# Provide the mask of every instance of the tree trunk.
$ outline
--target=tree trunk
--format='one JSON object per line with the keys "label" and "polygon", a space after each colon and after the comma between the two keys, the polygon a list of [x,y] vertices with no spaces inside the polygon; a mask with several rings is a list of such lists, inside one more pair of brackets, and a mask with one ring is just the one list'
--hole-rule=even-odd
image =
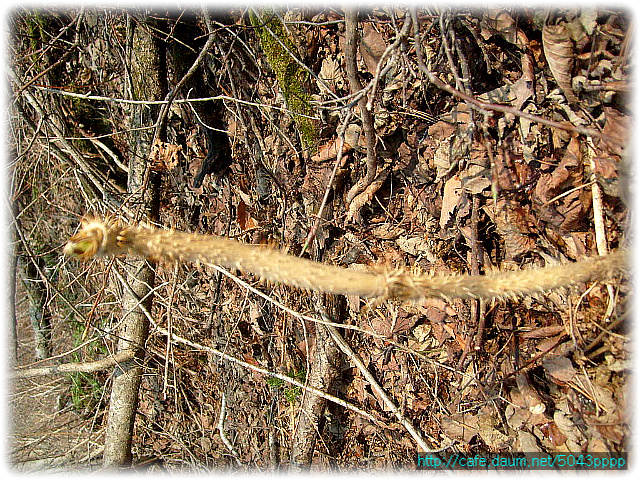
{"label": "tree trunk", "polygon": [[[326,399],[307,392],[300,409],[302,413],[297,430],[292,441],[289,469],[290,473],[302,473],[310,470],[316,443],[318,436],[322,435],[325,415]],[[341,352],[335,344],[325,326],[317,324],[316,329],[316,341],[315,352],[312,356],[311,370],[308,376],[308,385],[325,392],[329,391],[338,375]],[[328,315],[340,317],[338,304],[341,297],[330,295],[324,295],[314,294],[317,305],[324,305]]]}
{"label": "tree trunk", "polygon": [[[131,295],[125,288],[122,302],[124,319],[118,333],[117,351],[121,352],[132,349],[136,350],[136,357],[115,368],[111,396],[103,462],[104,467],[122,467],[131,465],[132,458],[131,449],[133,429],[142,370],[143,348],[148,332],[148,320],[138,306],[139,299],[147,296],[154,281],[154,270],[148,261],[129,257],[125,261],[127,268],[127,280],[136,296]],[[153,130],[135,130],[136,127],[153,125],[157,121],[158,106],[133,105],[129,112],[131,154],[129,164],[128,190],[132,205],[141,207],[140,216],[152,220],[157,216],[157,188],[145,187],[146,161],[150,152]],[[143,22],[144,17],[138,16],[138,23],[132,23],[130,78],[133,98],[143,100],[162,100],[166,91],[166,81],[163,46],[150,33]],[[150,311],[151,298],[147,298],[144,303]],[[156,183],[151,181],[148,185]]]}
{"label": "tree trunk", "polygon": [[41,272],[44,267],[44,263],[41,257],[33,257],[21,256],[18,262],[21,272],[22,281],[28,296],[29,302],[29,306],[30,318],[35,339],[35,359],[40,360],[48,358],[51,354],[51,315],[47,303],[48,296],[46,286],[35,264],[37,261]]}

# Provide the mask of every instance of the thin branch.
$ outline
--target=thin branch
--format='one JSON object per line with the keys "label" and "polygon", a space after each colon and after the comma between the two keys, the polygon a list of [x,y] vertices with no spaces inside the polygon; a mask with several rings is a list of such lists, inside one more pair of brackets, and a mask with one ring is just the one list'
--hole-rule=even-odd
{"label": "thin branch", "polygon": [[423,452],[430,452],[434,451],[426,442],[422,435],[402,413],[392,400],[367,369],[360,359],[345,341],[335,327],[328,326],[327,328],[338,346],[349,358],[356,366],[375,391],[380,397],[387,408],[392,411],[397,418],[409,433]]}
{"label": "thin branch", "polygon": [[[55,122],[48,122],[48,125],[54,133],[57,139],[67,151],[65,152],[59,146],[52,142],[48,146],[54,150],[59,150],[60,157],[71,163],[68,157],[72,157],[77,165],[96,188],[102,195],[104,201],[115,200],[112,194],[105,189],[104,185],[110,183],[108,180],[99,178],[103,176],[85,160],[80,152],[70,143],[66,139],[63,132],[57,127]],[[31,95],[29,91],[24,90],[23,95],[31,106],[41,118],[46,118],[50,115],[45,114],[38,101]],[[16,85],[21,86],[22,82],[12,70],[8,70],[8,74],[10,78]],[[29,122],[31,121],[26,114],[22,116]],[[128,211],[123,205],[122,208]],[[18,102],[18,107],[22,108]],[[36,128],[34,124],[33,128]]]}
{"label": "thin branch", "polygon": [[23,370],[14,370],[10,376],[13,379],[19,379],[70,373],[90,373],[108,369],[123,362],[130,360],[134,357],[134,351],[130,350],[125,350],[99,360],[88,362],[84,362],[80,363],[74,362],[57,365],[41,367],[37,367]]}
{"label": "thin branch", "polygon": [[226,415],[226,395],[223,391],[222,395],[220,411],[219,416],[218,429],[220,437],[224,444],[234,457],[236,462],[239,466],[243,466],[239,459],[239,455],[238,453],[228,439],[227,439],[224,428],[224,423]]}
{"label": "thin branch", "polygon": [[[363,191],[372,183],[376,176],[377,170],[377,161],[375,151],[375,133],[372,114],[367,108],[367,99],[363,95],[358,101],[358,105],[362,118],[367,150],[366,157],[367,170],[365,176],[358,181],[348,192],[346,201],[349,205],[357,195]],[[346,27],[345,34],[346,38],[345,49],[345,59],[346,71],[351,93],[355,94],[362,90],[362,85],[358,76],[356,60],[357,44],[357,12],[354,7],[349,6],[345,11],[345,17]]]}
{"label": "thin branch", "polygon": [[[87,94],[82,94],[34,84],[33,88],[51,93],[82,99],[117,103],[139,105],[164,105],[169,102],[166,100],[137,100],[111,97]],[[203,102],[209,102],[221,100],[225,100],[251,106],[262,108],[269,108],[282,111],[288,113],[293,113],[288,108],[272,105],[244,100],[226,95],[218,95],[209,97],[195,98],[175,99],[170,102],[177,104]],[[319,117],[302,114],[298,116],[315,120],[319,120]],[[143,127],[146,129],[151,127]]]}

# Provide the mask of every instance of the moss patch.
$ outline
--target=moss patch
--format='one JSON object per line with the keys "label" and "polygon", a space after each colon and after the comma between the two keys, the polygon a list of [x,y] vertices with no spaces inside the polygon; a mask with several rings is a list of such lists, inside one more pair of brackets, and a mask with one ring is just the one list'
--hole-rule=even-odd
{"label": "moss patch", "polygon": [[309,76],[308,72],[293,59],[289,52],[295,53],[297,49],[295,43],[287,33],[277,15],[270,10],[266,9],[260,11],[258,16],[254,11],[250,11],[250,21],[255,28],[263,50],[271,67],[275,73],[279,85],[289,108],[292,112],[293,118],[300,134],[304,148],[312,151],[315,147],[315,143],[318,133],[315,123],[310,117],[315,113],[310,101],[312,96],[305,89]]}

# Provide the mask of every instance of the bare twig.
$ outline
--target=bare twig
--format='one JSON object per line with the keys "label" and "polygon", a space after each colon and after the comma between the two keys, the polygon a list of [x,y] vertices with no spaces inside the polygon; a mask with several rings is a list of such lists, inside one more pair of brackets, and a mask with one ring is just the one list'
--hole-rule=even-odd
{"label": "bare twig", "polygon": [[[34,89],[54,94],[83,99],[90,100],[135,105],[164,105],[168,103],[167,100],[138,100],[77,93],[39,85],[33,85]],[[290,109],[276,105],[272,105],[245,100],[223,94],[214,96],[194,98],[174,99],[170,102],[173,104],[188,104],[202,102],[210,102],[224,100],[250,106],[279,110],[288,113],[293,113]],[[313,116],[300,113],[299,116],[310,119],[317,120],[318,116]],[[153,126],[149,127],[142,127],[145,129],[156,128]]]}
{"label": "bare twig", "polygon": [[239,459],[239,454],[235,449],[226,436],[224,428],[224,424],[226,416],[226,395],[223,391],[222,395],[218,425],[218,429],[220,437],[223,442],[229,451],[230,451],[238,465],[241,466],[242,464]]}
{"label": "bare twig", "polygon": [[445,18],[445,11],[440,12],[439,21],[442,43],[449,66],[454,78],[457,90],[464,91],[464,86],[457,71],[448,39],[448,35],[452,36],[455,43],[455,32],[449,28],[450,19],[448,15]]}
{"label": "bare twig", "polygon": [[429,452],[433,451],[421,434],[403,414],[384,390],[370,373],[360,359],[345,341],[335,327],[327,326],[328,329],[333,339],[339,347],[357,367],[362,374],[382,400],[386,407],[393,412],[396,417],[406,429],[423,452]]}
{"label": "bare twig", "polygon": [[[375,150],[375,133],[372,114],[367,108],[367,99],[363,96],[358,101],[358,105],[362,118],[367,150],[366,159],[367,168],[365,176],[358,181],[348,192],[346,201],[349,205],[357,195],[364,190],[372,183],[376,176],[377,170],[377,162]],[[346,34],[345,53],[345,59],[346,71],[351,93],[355,94],[363,88],[358,76],[356,60],[357,43],[357,11],[351,6],[345,9]]]}
{"label": "bare twig", "polygon": [[57,365],[38,367],[21,370],[14,370],[11,374],[11,378],[15,379],[30,378],[40,376],[58,375],[68,373],[76,373],[80,372],[87,373],[95,372],[108,369],[118,364],[132,359],[134,355],[133,350],[125,350],[99,360],[88,362],[81,362],[83,363],[74,362]]}
{"label": "bare twig", "polygon": [[[55,122],[47,122],[49,126],[62,146],[65,148],[66,152],[53,142],[49,144],[49,148],[59,151],[60,157],[68,161],[71,156],[76,164],[84,173],[91,182],[101,193],[105,200],[113,197],[105,188],[105,184],[109,184],[109,181],[101,179],[101,174],[87,162],[76,148],[70,143],[66,139],[63,132],[57,127]],[[39,102],[31,95],[29,91],[23,90],[23,96],[40,117],[42,119],[49,117],[43,110]],[[10,78],[16,85],[21,86],[22,82],[12,70],[8,70],[8,74]],[[28,116],[24,115],[24,118],[28,120]],[[34,125],[34,132],[37,127]],[[17,108],[21,108],[19,104]]]}

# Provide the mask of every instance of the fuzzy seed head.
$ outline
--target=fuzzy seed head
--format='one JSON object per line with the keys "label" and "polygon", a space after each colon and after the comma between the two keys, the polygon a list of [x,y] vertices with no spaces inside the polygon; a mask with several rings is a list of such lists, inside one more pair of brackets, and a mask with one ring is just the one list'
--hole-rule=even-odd
{"label": "fuzzy seed head", "polygon": [[88,260],[93,257],[121,253],[122,249],[117,239],[122,228],[117,221],[104,221],[93,218],[84,218],[81,223],[81,227],[77,234],[71,237],[63,249],[63,254],[82,260]]}

